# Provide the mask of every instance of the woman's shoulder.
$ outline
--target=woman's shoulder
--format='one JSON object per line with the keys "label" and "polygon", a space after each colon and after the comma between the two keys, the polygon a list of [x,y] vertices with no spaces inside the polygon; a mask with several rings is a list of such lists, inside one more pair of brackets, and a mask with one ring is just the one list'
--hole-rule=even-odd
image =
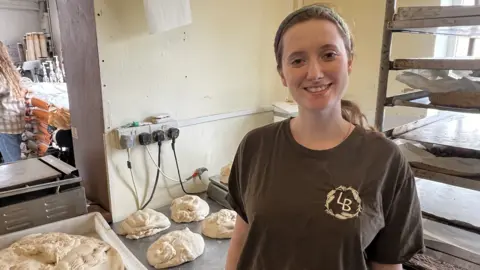
{"label": "woman's shoulder", "polygon": [[399,147],[393,140],[389,138],[383,133],[376,131],[366,130],[362,129],[361,131],[363,140],[362,141],[362,147],[372,156],[376,156],[381,158],[386,161],[390,161],[393,159],[400,162],[404,159],[401,151]]}
{"label": "woman's shoulder", "polygon": [[263,145],[269,145],[274,143],[274,139],[285,127],[288,123],[288,119],[283,121],[277,122],[272,123],[259,127],[253,129],[246,133],[242,140],[240,144],[240,150],[253,149],[257,149]]}

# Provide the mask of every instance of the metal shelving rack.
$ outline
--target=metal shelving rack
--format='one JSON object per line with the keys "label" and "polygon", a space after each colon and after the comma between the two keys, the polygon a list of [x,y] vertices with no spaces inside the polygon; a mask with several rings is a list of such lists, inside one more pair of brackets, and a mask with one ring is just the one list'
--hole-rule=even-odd
{"label": "metal shelving rack", "polygon": [[438,59],[440,58],[423,58],[401,59],[390,60],[392,37],[393,33],[398,32],[403,32],[427,34],[466,36],[474,38],[480,37],[480,6],[405,7],[396,9],[396,0],[387,0],[383,33],[383,39],[381,51],[381,59],[378,86],[377,101],[375,119],[375,126],[381,130],[383,129],[384,111],[385,106],[402,106],[422,108],[427,108],[451,111],[473,113],[480,113],[480,109],[468,109],[438,106],[430,104],[426,92],[422,91],[387,97],[387,88],[389,71],[394,70],[417,69],[448,70],[480,70],[480,59],[471,57],[458,59],[450,58]]}
{"label": "metal shelving rack", "polygon": [[[443,113],[436,116],[418,120],[385,132],[391,139],[400,138],[421,143],[425,145],[440,145],[452,149],[480,153],[480,109],[474,108],[470,109],[431,105],[426,91],[419,91],[387,97],[387,89],[389,72],[393,70],[421,69],[440,70],[480,70],[480,58],[467,57],[459,59],[449,58],[440,59],[434,58],[390,59],[392,35],[397,32],[403,32],[421,34],[470,36],[472,48],[474,38],[480,38],[480,2],[475,6],[444,6],[406,7],[396,8],[397,0],[386,0],[384,25],[375,119],[375,126],[382,131],[385,113],[385,107],[402,106],[456,112],[455,114]],[[430,220],[423,224],[431,229],[436,226],[444,226],[442,232],[448,231],[453,232],[455,227],[462,230],[450,239],[455,239],[459,235],[474,228],[474,233],[466,238],[475,238],[477,244],[480,239],[480,219],[470,219],[468,226],[464,226],[463,218],[467,219],[476,213],[466,213],[458,218],[455,211],[453,216],[444,211],[447,206],[443,205],[439,195],[452,196],[454,189],[458,189],[459,195],[457,202],[466,199],[462,203],[470,205],[480,204],[480,193],[476,196],[475,191],[480,191],[480,179],[471,179],[456,177],[429,171],[414,169],[425,218],[433,215],[431,211],[443,214],[437,217],[438,224],[431,226]],[[479,252],[473,258],[471,254],[458,255],[463,250],[452,247],[440,250],[436,245],[428,242],[427,246],[433,250],[442,251],[442,256],[452,256],[458,258],[462,258],[474,264],[471,269],[480,269],[480,244],[472,248]],[[467,198],[463,198],[469,192],[475,193]],[[428,205],[434,207],[427,210]]]}

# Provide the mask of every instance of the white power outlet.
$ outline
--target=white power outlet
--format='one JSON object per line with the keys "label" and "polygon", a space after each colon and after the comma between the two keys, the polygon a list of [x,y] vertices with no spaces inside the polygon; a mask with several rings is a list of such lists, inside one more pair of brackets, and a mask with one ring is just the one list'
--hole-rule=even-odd
{"label": "white power outlet", "polygon": [[120,144],[120,139],[122,135],[133,136],[135,139],[135,146],[139,146],[138,135],[142,133],[147,133],[151,134],[155,131],[161,130],[165,132],[165,136],[166,140],[172,139],[168,137],[167,134],[168,129],[173,128],[178,128],[178,122],[174,119],[170,117],[164,117],[161,119],[156,119],[156,123],[147,124],[135,127],[125,127],[114,130],[114,132],[116,139],[116,144],[119,149],[123,149]]}

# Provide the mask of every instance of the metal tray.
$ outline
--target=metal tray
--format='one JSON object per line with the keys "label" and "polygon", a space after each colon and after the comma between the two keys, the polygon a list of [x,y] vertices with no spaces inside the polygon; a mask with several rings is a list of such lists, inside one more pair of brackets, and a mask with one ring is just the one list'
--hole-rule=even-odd
{"label": "metal tray", "polygon": [[142,265],[125,246],[111,229],[100,213],[91,213],[84,215],[48,224],[13,233],[0,236],[0,249],[6,248],[14,242],[25,236],[38,233],[55,232],[61,232],[70,234],[97,237],[112,246],[120,255],[127,270],[140,270],[145,269]]}
{"label": "metal tray", "polygon": [[396,137],[408,140],[433,144],[455,147],[461,149],[468,149],[478,151],[480,151],[480,125],[480,114],[458,114],[445,119],[438,121],[413,129],[411,129],[404,133],[397,136]]}
{"label": "metal tray", "polygon": [[[223,240],[211,239],[202,235],[205,241],[205,250],[203,254],[195,260],[169,269],[194,270],[217,270],[224,269],[228,249],[230,241],[227,239]],[[157,240],[162,235],[175,230],[180,230],[188,227],[192,232],[201,234],[201,222],[195,222],[183,224],[179,224],[172,221],[172,224],[170,228],[158,234],[148,237],[136,240],[127,239],[126,237],[118,236],[125,245],[143,264],[147,268],[137,268],[140,269],[145,269],[154,270],[155,268],[149,265],[146,257],[147,251],[151,244]],[[202,195],[201,198],[206,200],[210,207],[210,213],[216,212],[222,209],[222,206],[209,199],[206,199],[206,195]],[[170,206],[166,206],[156,210],[170,217]],[[115,223],[112,228],[117,231],[119,223]]]}

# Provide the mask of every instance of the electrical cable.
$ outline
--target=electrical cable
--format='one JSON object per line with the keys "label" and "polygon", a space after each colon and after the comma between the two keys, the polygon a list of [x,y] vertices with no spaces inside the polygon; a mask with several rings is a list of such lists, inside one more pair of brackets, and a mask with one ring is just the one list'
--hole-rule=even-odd
{"label": "electrical cable", "polygon": [[178,161],[175,148],[175,136],[174,138],[173,136],[171,145],[174,156],[177,169],[177,171],[180,182],[181,187],[183,192],[188,195],[193,195],[202,194],[205,192],[201,192],[195,193],[187,192],[184,187],[180,172]]}
{"label": "electrical cable", "polygon": [[[153,157],[153,156],[147,145],[145,145],[147,152],[150,158],[159,172],[167,179],[177,183],[180,181],[178,180],[173,178],[167,175],[160,167],[160,163],[157,164],[157,163]],[[190,180],[185,180],[182,182],[187,182]]]}
{"label": "electrical cable", "polygon": [[[157,167],[157,171],[155,180],[154,184],[153,189],[149,198],[145,204],[141,207],[141,210],[143,210],[146,208],[153,198],[158,184],[159,176],[161,171],[159,166],[155,166]],[[161,164],[161,150],[162,142],[160,141],[158,141],[158,157],[157,155],[158,164]],[[147,151],[152,159],[152,160],[155,164],[155,162],[146,144],[145,146],[147,149]]]}
{"label": "electrical cable", "polygon": [[135,181],[132,168],[131,161],[130,148],[127,148],[127,154],[128,158],[127,163],[127,167],[129,168],[130,174],[134,189],[135,202],[136,204],[137,210],[140,209],[140,204],[138,196],[138,192]]}

